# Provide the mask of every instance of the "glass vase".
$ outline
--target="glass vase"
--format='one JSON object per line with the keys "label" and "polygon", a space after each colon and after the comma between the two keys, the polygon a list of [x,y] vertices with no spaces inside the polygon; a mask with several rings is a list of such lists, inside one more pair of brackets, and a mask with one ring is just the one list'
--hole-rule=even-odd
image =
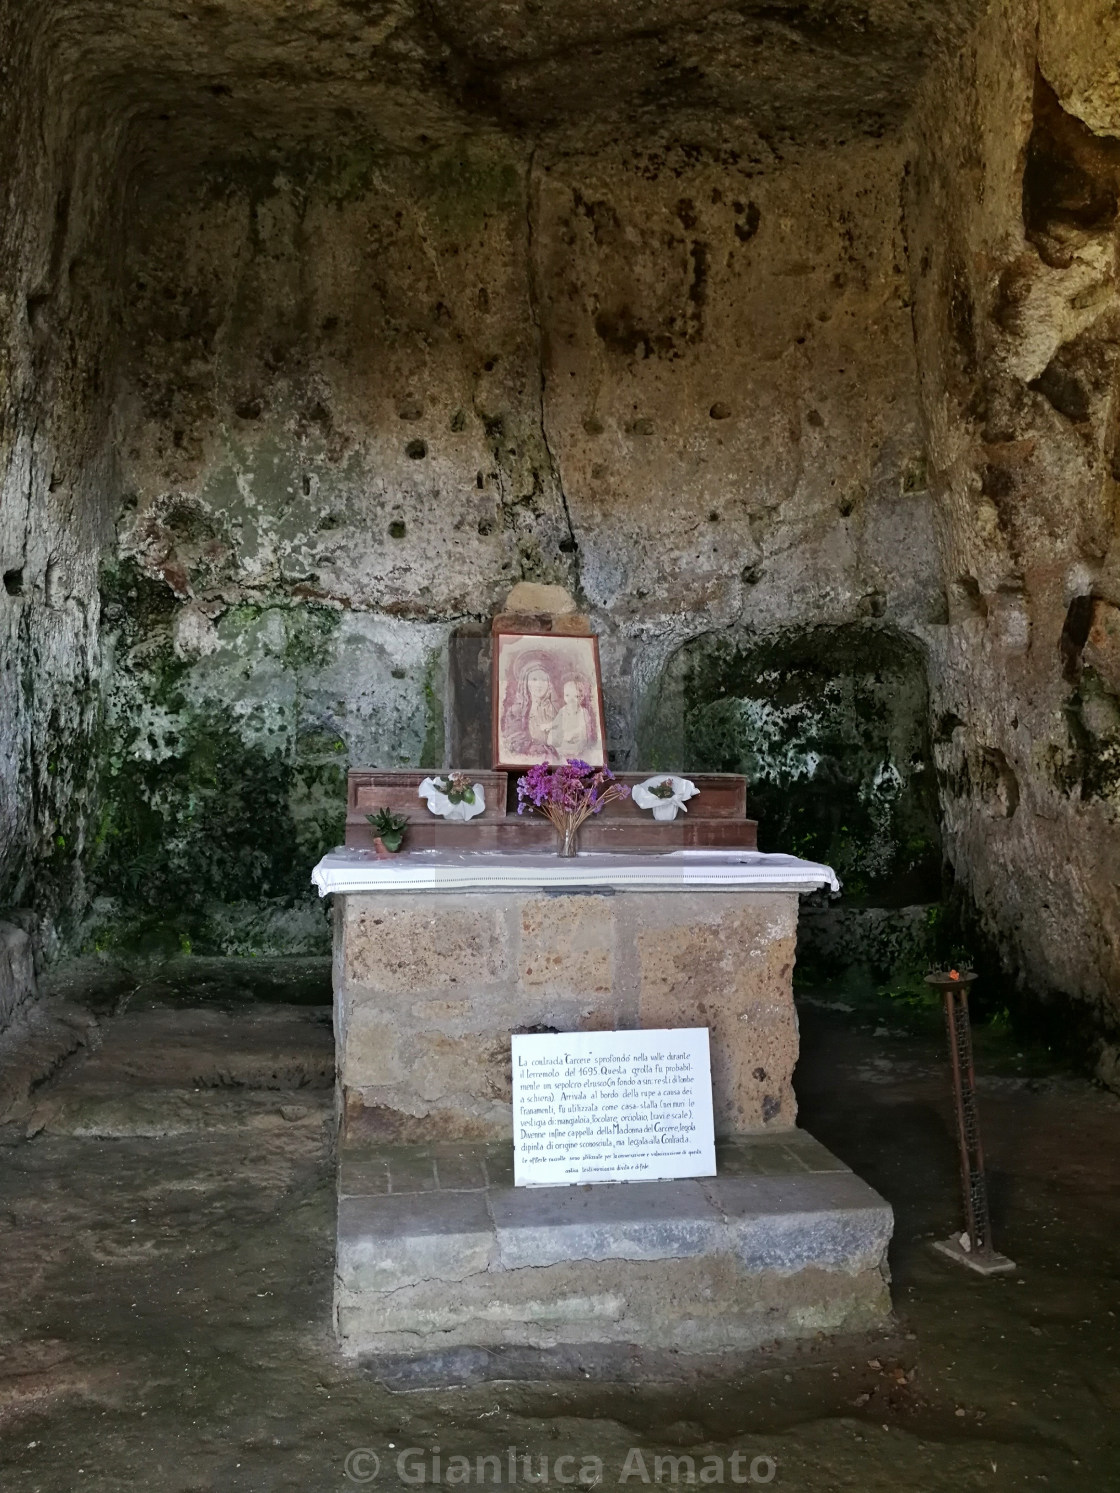
{"label": "glass vase", "polygon": [[574,857],[577,853],[577,842],[579,827],[572,818],[568,818],[563,824],[557,826],[558,831],[557,854],[562,857]]}

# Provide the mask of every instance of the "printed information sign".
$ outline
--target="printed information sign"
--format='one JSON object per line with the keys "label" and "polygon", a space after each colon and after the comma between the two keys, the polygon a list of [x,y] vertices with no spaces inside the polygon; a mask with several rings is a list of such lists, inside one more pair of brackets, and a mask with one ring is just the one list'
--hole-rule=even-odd
{"label": "printed information sign", "polygon": [[688,1029],[512,1035],[515,1186],[548,1186],[709,1176],[716,1175],[708,1029]]}

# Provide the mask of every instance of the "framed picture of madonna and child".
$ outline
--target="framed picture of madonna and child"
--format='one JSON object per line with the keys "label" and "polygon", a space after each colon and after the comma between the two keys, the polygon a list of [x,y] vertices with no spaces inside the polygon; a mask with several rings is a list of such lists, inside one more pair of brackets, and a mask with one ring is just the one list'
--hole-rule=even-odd
{"label": "framed picture of madonna and child", "polygon": [[518,769],[544,762],[559,764],[575,757],[593,766],[606,766],[601,680],[597,637],[588,635],[497,632],[493,640],[493,753],[495,769]]}

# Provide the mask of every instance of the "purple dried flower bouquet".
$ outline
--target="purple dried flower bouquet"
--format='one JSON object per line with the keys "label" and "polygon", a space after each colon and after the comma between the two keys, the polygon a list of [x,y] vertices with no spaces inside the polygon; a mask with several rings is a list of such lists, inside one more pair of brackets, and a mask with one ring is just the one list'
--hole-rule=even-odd
{"label": "purple dried flower bouquet", "polygon": [[565,856],[575,855],[578,830],[588,817],[600,812],[609,802],[629,796],[630,789],[616,780],[608,768],[596,768],[578,759],[571,759],[559,766],[543,762],[532,767],[517,781],[518,813],[538,811],[552,820],[560,836],[558,854]]}

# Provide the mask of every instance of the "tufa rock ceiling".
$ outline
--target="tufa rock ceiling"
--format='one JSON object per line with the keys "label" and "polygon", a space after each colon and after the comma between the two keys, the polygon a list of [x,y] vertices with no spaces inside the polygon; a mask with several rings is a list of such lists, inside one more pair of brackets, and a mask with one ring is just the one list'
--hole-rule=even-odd
{"label": "tufa rock ceiling", "polygon": [[805,3],[757,0],[279,0],[62,0],[37,14],[38,42],[60,97],[74,107],[86,104],[139,126],[137,144],[191,154],[243,153],[247,144],[266,149],[375,136],[405,149],[470,132],[501,130],[582,150],[609,138],[652,138],[667,129],[771,156],[890,132],[903,120],[925,73],[938,56],[959,44],[979,0],[809,0]]}

